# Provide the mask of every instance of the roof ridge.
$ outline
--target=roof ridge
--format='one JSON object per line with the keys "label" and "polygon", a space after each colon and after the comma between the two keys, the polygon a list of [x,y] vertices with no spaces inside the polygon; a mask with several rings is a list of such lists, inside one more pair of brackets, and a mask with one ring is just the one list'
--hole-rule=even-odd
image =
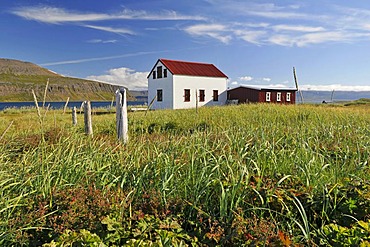
{"label": "roof ridge", "polygon": [[180,60],[176,60],[170,59],[169,59],[162,58],[158,60],[164,61],[162,60],[166,61],[177,62],[185,63],[200,64],[211,65],[215,66],[215,65],[211,63],[199,62],[188,61]]}
{"label": "roof ridge", "polygon": [[162,58],[159,58],[151,71],[153,71],[159,62],[161,62],[172,74],[182,75],[197,76],[216,77],[220,77],[229,78],[224,73],[213,64],[210,63],[192,62],[178,60],[174,60]]}

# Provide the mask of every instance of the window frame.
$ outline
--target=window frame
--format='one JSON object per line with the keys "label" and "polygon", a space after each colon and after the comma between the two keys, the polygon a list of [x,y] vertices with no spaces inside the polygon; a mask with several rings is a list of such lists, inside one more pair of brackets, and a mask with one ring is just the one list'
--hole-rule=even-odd
{"label": "window frame", "polygon": [[215,102],[219,101],[219,97],[218,90],[213,90],[213,101]]}
{"label": "window frame", "polygon": [[164,67],[160,66],[157,66],[157,77],[158,79],[163,78],[163,72],[162,68]]}
{"label": "window frame", "polygon": [[205,100],[205,90],[203,89],[199,89],[199,102],[204,102]]}
{"label": "window frame", "polygon": [[167,78],[167,75],[168,71],[165,67],[163,70],[163,78]]}
{"label": "window frame", "polygon": [[157,102],[163,102],[163,89],[157,89]]}
{"label": "window frame", "polygon": [[266,92],[266,97],[265,98],[266,102],[270,102],[271,100],[271,92]]}
{"label": "window frame", "polygon": [[291,101],[291,94],[292,93],[288,92],[286,94],[286,101],[289,102]]}
{"label": "window frame", "polygon": [[191,94],[190,89],[184,89],[184,102],[190,102],[191,100]]}
{"label": "window frame", "polygon": [[157,79],[156,74],[157,73],[154,69],[153,71],[153,79]]}
{"label": "window frame", "polygon": [[281,92],[277,92],[277,100],[276,98],[277,102],[281,102],[281,94],[282,96]]}

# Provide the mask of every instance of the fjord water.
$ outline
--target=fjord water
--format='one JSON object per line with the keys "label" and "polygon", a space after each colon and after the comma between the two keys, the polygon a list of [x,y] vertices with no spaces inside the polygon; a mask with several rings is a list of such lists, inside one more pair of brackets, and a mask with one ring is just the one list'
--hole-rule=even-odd
{"label": "fjord water", "polygon": [[[0,111],[9,108],[17,108],[32,107],[36,106],[34,102],[0,102]],[[91,104],[93,108],[110,107],[112,103],[111,101],[92,101]],[[65,107],[66,102],[45,102],[45,106],[49,106],[50,108],[57,109],[61,109]],[[68,108],[75,107],[79,108],[82,104],[82,101],[79,101],[75,102],[69,102],[67,106]],[[126,103],[130,106],[140,105],[144,105],[147,103],[144,101],[129,101]],[[38,106],[42,106],[42,102],[38,102]],[[114,103],[113,101],[113,106],[115,106],[115,102]]]}

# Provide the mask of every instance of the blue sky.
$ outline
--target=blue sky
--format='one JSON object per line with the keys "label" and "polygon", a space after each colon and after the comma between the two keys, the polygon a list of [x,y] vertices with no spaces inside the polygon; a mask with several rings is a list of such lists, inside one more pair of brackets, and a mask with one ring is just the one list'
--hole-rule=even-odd
{"label": "blue sky", "polygon": [[300,89],[339,90],[370,90],[370,1],[307,1],[189,0],[184,1],[164,0],[103,0],[48,0],[38,1],[20,0],[14,1],[0,0],[1,5],[0,16],[0,57],[32,62],[63,75],[82,78],[87,78],[126,85],[129,89],[144,89],[147,85],[146,76],[158,58],[213,63],[229,76],[231,88],[241,84],[271,86],[294,87],[292,68],[296,68]]}

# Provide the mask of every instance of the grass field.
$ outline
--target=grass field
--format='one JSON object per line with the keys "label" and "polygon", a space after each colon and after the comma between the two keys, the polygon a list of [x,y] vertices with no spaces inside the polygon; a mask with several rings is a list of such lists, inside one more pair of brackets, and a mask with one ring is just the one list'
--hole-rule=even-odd
{"label": "grass field", "polygon": [[247,105],[202,108],[196,110],[157,111],[129,113],[129,143],[125,146],[116,141],[115,114],[103,109],[92,116],[94,137],[84,135],[83,115],[78,115],[78,126],[72,126],[71,114],[60,111],[41,111],[41,116],[37,115],[36,109],[7,110],[0,112],[1,123],[0,128],[0,246],[23,245],[67,246],[71,244],[91,246],[202,246],[324,245],[355,246],[370,243],[370,187],[369,183],[370,143],[370,107],[365,104],[342,106],[318,105],[277,105],[253,104]]}

